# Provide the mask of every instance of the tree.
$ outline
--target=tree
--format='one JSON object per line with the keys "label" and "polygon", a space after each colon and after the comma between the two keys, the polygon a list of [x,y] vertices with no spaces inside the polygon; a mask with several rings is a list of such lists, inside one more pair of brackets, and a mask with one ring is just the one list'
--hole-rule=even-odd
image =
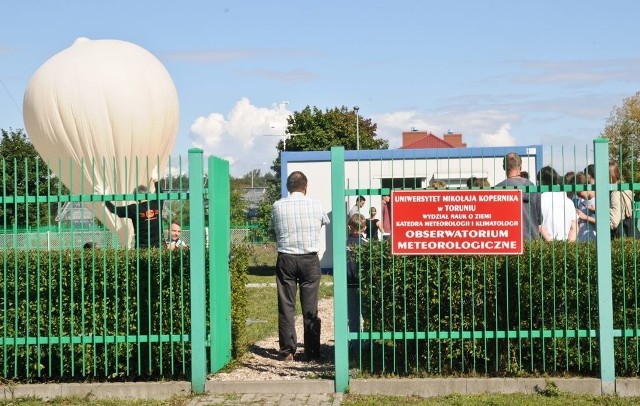
{"label": "tree", "polygon": [[237,182],[237,187],[265,187],[269,179],[274,177],[271,173],[262,174],[260,169],[252,169],[252,170],[239,178],[232,178]]}
{"label": "tree", "polygon": [[[300,112],[295,112],[288,119],[287,134],[296,134],[286,138],[286,151],[328,151],[334,146],[344,146],[346,150],[356,150],[359,135],[360,149],[364,150],[371,149],[388,149],[388,140],[377,138],[377,125],[369,118],[365,118],[344,106],[323,111],[317,108],[308,106]],[[278,155],[272,168],[277,176],[280,172],[280,156]],[[276,147],[279,152],[284,151],[285,141],[280,141]],[[359,122],[356,127],[356,118]]]}
{"label": "tree", "polygon": [[[322,111],[315,107],[311,109],[308,105],[303,111],[293,113],[288,119],[288,133],[296,135],[287,140],[287,151],[323,151],[328,150],[333,146],[339,145],[343,146],[348,150],[356,150],[358,134],[360,141],[360,149],[388,149],[388,141],[376,138],[377,124],[373,123],[370,118],[365,118],[344,106]],[[358,120],[358,126],[355,125]]]}
{"label": "tree", "polygon": [[622,105],[614,107],[607,121],[607,125],[601,135],[609,140],[610,145],[609,152],[611,160],[618,163],[622,170],[622,175],[626,182],[633,182],[640,170],[640,92],[636,92],[633,96],[624,99]]}
{"label": "tree", "polygon": [[238,225],[246,223],[247,203],[243,196],[242,189],[243,189],[241,179],[238,179],[231,177],[230,182],[230,221],[232,225]]}
{"label": "tree", "polygon": [[[360,149],[364,150],[377,149],[388,149],[388,140],[377,138],[377,124],[373,123],[371,119],[357,115],[355,111],[344,106],[323,111],[317,108],[308,106],[300,112],[295,112],[288,119],[287,134],[296,134],[286,138],[286,151],[328,151],[334,146],[343,146],[348,150],[355,150],[359,139]],[[281,195],[281,184],[280,171],[281,167],[280,154],[285,146],[285,142],[281,140],[276,147],[279,153],[271,168],[276,176],[268,182],[267,192],[262,203],[258,208],[258,224],[264,231],[268,230],[272,205]],[[355,125],[358,119],[358,126]]]}
{"label": "tree", "polygon": [[[51,172],[23,131],[19,129],[10,131],[0,130],[2,137],[0,141],[0,178],[4,196],[45,196],[51,194],[64,194],[68,192],[66,188]],[[19,228],[43,226],[53,222],[58,211],[58,203],[22,204],[0,204],[0,227],[11,228],[15,226]]]}

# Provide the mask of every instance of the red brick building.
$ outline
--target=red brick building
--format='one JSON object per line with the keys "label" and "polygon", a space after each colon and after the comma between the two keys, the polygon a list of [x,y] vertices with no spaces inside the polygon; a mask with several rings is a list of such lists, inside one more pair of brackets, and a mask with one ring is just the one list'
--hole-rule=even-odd
{"label": "red brick building", "polygon": [[414,129],[414,130],[402,133],[402,145],[399,149],[413,149],[436,148],[466,148],[467,144],[462,142],[462,133],[454,133],[450,131],[443,135],[443,139],[427,131],[419,131]]}

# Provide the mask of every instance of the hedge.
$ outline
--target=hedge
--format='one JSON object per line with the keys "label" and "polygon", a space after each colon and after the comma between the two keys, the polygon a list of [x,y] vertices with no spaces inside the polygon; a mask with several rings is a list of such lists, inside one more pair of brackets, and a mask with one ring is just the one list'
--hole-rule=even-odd
{"label": "hedge", "polygon": [[[190,374],[190,343],[180,341],[180,336],[190,333],[190,318],[189,249],[170,251],[154,249],[140,251],[138,256],[134,250],[96,250],[24,251],[5,250],[0,257],[0,286],[4,287],[0,300],[0,334],[6,344],[0,347],[0,371],[4,378],[20,381],[128,380],[137,375],[144,375],[149,365],[153,377],[184,378]],[[230,258],[232,313],[233,356],[240,356],[247,348],[245,328],[246,300],[245,288],[249,249],[247,245],[232,246]],[[147,335],[148,323],[138,323],[138,316],[143,320],[151,320],[151,335],[164,335],[171,338],[169,342],[159,343],[152,338],[151,348],[145,343],[125,342],[126,336]],[[29,336],[31,345],[25,345],[24,336]],[[15,344],[10,341],[15,337],[22,339]],[[110,336],[116,336],[117,343],[106,337]],[[140,280],[140,289],[135,289]]]}
{"label": "hedge", "polygon": [[[599,343],[597,337],[581,336],[598,330],[598,293],[595,243],[534,242],[525,244],[524,254],[516,256],[392,256],[388,242],[360,246],[362,307],[365,323],[362,331],[373,333],[387,332],[388,339],[374,339],[363,347],[364,364],[374,372],[413,373],[420,371],[439,374],[477,373],[501,376],[518,376],[523,374],[568,373],[585,376],[599,376]],[[623,243],[618,240],[612,243],[614,328],[638,329],[640,322],[638,299],[639,277],[635,269],[637,254],[634,240]],[[636,375],[640,367],[640,343],[636,337],[615,338],[615,365],[618,376]],[[389,332],[400,332],[391,339]],[[412,339],[414,332],[424,335]],[[499,335],[509,331],[509,338]]]}

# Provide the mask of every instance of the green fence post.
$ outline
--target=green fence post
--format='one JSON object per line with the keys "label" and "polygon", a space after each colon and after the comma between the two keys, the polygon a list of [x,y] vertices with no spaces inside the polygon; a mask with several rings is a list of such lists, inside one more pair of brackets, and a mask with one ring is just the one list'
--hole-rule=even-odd
{"label": "green fence post", "polygon": [[597,279],[598,289],[599,333],[601,386],[602,394],[611,395],[615,393],[615,375],[614,352],[613,323],[612,289],[611,246],[609,220],[610,202],[609,198],[610,192],[608,140],[603,138],[594,139],[594,155],[596,202]]}
{"label": "green fence post", "polygon": [[209,176],[208,200],[209,204],[209,225],[210,251],[209,272],[210,286],[209,295],[210,311],[210,327],[209,334],[211,343],[210,348],[212,374],[218,371],[231,361],[231,348],[232,344],[231,331],[231,294],[229,268],[230,238],[230,189],[229,166],[228,161],[215,157],[210,157],[208,162]]}
{"label": "green fence post", "polygon": [[349,384],[349,371],[347,302],[346,248],[346,212],[342,210],[345,204],[345,188],[344,147],[331,147],[331,163],[332,227],[333,270],[334,288],[334,325],[335,359],[335,392],[345,392]]}
{"label": "green fence post", "polygon": [[203,149],[193,148],[189,150],[189,176],[191,180],[189,187],[190,221],[190,260],[191,332],[190,336],[191,346],[191,385],[193,393],[203,393],[205,389],[205,383],[207,374],[206,367],[206,318],[205,271],[204,190],[203,183],[197,180],[204,178],[203,167]]}

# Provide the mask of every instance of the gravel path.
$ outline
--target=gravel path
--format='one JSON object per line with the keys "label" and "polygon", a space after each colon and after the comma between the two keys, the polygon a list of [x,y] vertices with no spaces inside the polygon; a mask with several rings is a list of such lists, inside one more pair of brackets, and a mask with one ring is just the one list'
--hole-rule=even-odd
{"label": "gravel path", "polygon": [[320,317],[322,321],[321,338],[321,360],[311,362],[305,361],[304,350],[302,342],[303,335],[302,315],[296,316],[296,331],[298,339],[298,351],[293,362],[285,362],[277,359],[278,343],[277,335],[258,342],[251,346],[248,353],[240,360],[241,366],[230,372],[221,372],[211,376],[210,380],[230,381],[235,380],[284,380],[307,379],[334,379],[334,331],[333,298],[320,299],[318,307]]}

